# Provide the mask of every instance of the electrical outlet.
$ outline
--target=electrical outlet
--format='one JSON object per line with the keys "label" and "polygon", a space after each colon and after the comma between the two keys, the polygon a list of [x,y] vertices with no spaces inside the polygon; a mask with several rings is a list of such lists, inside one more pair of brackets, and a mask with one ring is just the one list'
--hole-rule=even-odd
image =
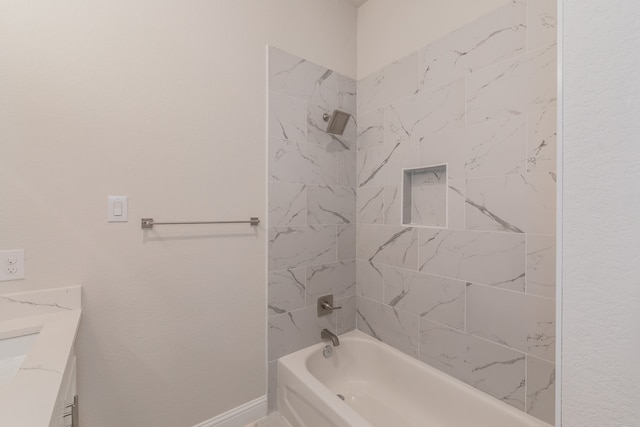
{"label": "electrical outlet", "polygon": [[0,250],[0,281],[8,281],[24,279],[25,277],[25,263],[24,250]]}

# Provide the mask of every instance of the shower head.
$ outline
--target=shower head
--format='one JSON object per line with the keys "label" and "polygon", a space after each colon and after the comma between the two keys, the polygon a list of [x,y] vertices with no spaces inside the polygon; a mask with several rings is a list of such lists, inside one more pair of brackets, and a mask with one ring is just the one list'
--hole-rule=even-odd
{"label": "shower head", "polygon": [[332,114],[330,115],[326,113],[323,116],[324,121],[328,123],[326,132],[333,134],[340,135],[344,133],[346,127],[351,116],[350,114],[339,110],[334,110]]}

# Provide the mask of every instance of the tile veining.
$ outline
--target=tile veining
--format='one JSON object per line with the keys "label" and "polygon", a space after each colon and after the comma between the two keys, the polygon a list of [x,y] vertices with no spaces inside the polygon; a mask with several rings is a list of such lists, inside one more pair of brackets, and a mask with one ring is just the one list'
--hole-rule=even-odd
{"label": "tile veining", "polygon": [[[547,422],[553,422],[554,404],[547,391],[554,366],[555,340],[555,306],[556,78],[555,0],[514,0],[358,82],[357,177],[357,259],[356,270],[357,328],[412,355],[411,322],[419,322],[419,359]],[[429,167],[446,164],[446,199],[425,183],[418,206],[403,188],[403,170]],[[441,228],[425,226],[435,207],[445,203],[446,222],[435,221]],[[403,227],[403,202],[411,208],[411,232]],[[414,64],[419,68],[417,85]]]}
{"label": "tile veining", "polygon": [[[275,362],[279,357],[320,341],[320,330],[327,328],[335,333],[344,333],[355,328],[356,292],[356,134],[357,84],[354,80],[321,66],[274,48],[269,48],[269,88],[268,195],[269,217],[268,242],[268,305],[269,409],[275,409]],[[323,115],[331,113],[336,108],[353,115],[342,136],[327,133]],[[343,307],[340,312],[318,319],[314,300],[327,293],[332,293]]]}
{"label": "tile veining", "polygon": [[34,316],[65,311],[71,311],[81,308],[80,297],[80,287],[70,287],[66,288],[51,289],[46,291],[39,291],[25,292],[14,294],[7,294],[0,296],[0,321],[21,317]]}
{"label": "tile veining", "polygon": [[[269,361],[317,341],[323,327],[339,333],[355,328],[550,424],[554,418],[555,351],[556,115],[556,0],[513,0],[357,82],[279,50],[270,53],[270,84],[269,199]],[[403,171],[437,166],[446,164],[446,174],[435,180],[428,176],[408,203]],[[354,116],[342,137],[327,134],[322,115],[341,108]],[[314,314],[314,299],[325,292],[334,294],[345,310],[320,321]],[[403,225],[405,207],[411,211],[411,225]]]}
{"label": "tile veining", "polygon": [[447,81],[464,76],[477,70],[522,53],[525,49],[527,27],[526,22],[526,5],[520,1],[511,1],[505,5],[423,48],[420,52],[421,62],[420,61],[421,74],[420,87],[425,88],[437,86]]}

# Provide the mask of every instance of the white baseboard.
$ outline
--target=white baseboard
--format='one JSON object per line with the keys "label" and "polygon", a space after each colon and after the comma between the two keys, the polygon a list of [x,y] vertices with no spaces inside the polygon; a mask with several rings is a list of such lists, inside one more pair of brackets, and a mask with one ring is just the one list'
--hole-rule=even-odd
{"label": "white baseboard", "polygon": [[266,416],[267,414],[267,396],[263,396],[252,401],[246,403],[211,419],[198,424],[193,427],[244,427],[250,423]]}

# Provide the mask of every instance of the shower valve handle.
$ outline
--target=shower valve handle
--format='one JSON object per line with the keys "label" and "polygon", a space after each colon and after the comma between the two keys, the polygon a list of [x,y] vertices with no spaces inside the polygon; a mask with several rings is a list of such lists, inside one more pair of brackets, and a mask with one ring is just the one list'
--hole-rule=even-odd
{"label": "shower valve handle", "polygon": [[339,306],[334,306],[334,300],[333,295],[326,295],[318,298],[317,303],[317,313],[318,317],[327,315],[331,314],[335,310],[343,308]]}
{"label": "shower valve handle", "polygon": [[325,310],[331,311],[339,309],[342,309],[342,307],[340,306],[335,307],[328,303],[329,302],[324,302],[323,301],[322,306]]}

